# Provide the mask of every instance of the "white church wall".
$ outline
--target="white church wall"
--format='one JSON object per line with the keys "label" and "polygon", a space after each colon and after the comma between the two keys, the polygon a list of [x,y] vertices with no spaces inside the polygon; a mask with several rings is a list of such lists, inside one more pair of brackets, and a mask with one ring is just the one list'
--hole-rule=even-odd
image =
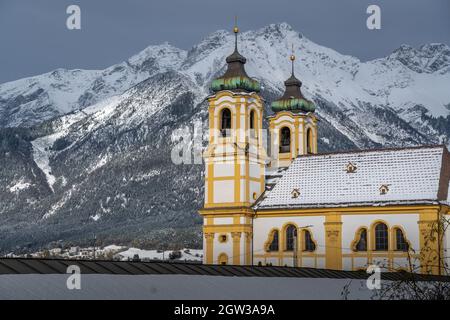
{"label": "white church wall", "polygon": [[[293,223],[300,227],[311,226],[307,228],[312,232],[313,239],[316,241],[317,246],[315,251],[316,257],[301,257],[302,267],[310,267],[325,268],[325,258],[322,256],[326,254],[325,239],[325,229],[324,224],[325,220],[324,216],[295,216],[291,217],[258,217],[254,219],[254,243],[255,265],[260,260],[264,266],[267,262],[276,265],[293,265],[293,259],[291,254],[286,254],[281,260],[280,264],[278,257],[257,257],[266,254],[264,246],[272,229],[277,228],[280,232],[280,241],[283,226],[289,223]],[[368,260],[363,252],[359,258],[351,248],[357,230],[361,227],[365,227],[370,228],[375,221],[384,221],[390,229],[395,226],[400,226],[404,230],[406,238],[414,249],[418,250],[419,246],[419,232],[417,222],[419,218],[419,214],[368,214],[366,215],[342,215],[342,239],[343,269],[348,270],[364,269],[367,268]],[[407,257],[395,257],[395,253],[392,262],[392,266],[396,268],[407,268],[409,264]],[[388,266],[387,256],[378,256],[374,252],[372,262]],[[344,256],[349,254],[349,258]]]}
{"label": "white church wall", "polygon": [[227,102],[231,105],[234,105],[235,103],[235,99],[233,97],[227,96],[223,96],[221,97],[215,101],[214,105],[217,106],[221,104],[222,103]]}
{"label": "white church wall", "polygon": [[245,179],[241,179],[240,182],[240,201],[244,201],[245,199],[246,182],[246,180]]}
{"label": "white church wall", "polygon": [[246,168],[243,162],[239,163],[241,164],[240,167],[240,174],[241,176],[245,176]]}
{"label": "white church wall", "polygon": [[245,242],[246,237],[244,233],[241,233],[240,244],[240,253],[239,258],[241,263],[244,264],[245,264],[246,246],[246,240]]}
{"label": "white church wall", "polygon": [[278,125],[283,122],[288,122],[293,124],[294,122],[294,118],[290,116],[284,115],[282,116],[276,120],[275,121],[274,123],[277,125]]}
{"label": "white church wall", "polygon": [[313,239],[317,245],[315,253],[320,254],[325,253],[325,233],[324,226],[325,218],[322,216],[293,216],[291,217],[259,217],[254,219],[254,251],[259,254],[264,253],[264,245],[268,238],[270,232],[273,228],[277,228],[280,232],[280,240],[282,237],[281,233],[283,226],[290,222],[296,224],[299,228],[309,226],[308,229],[311,231]]}
{"label": "white church wall", "polygon": [[[389,228],[389,236],[392,236],[391,229],[396,226],[400,226],[403,230],[406,238],[410,243],[411,247],[418,252],[420,249],[420,244],[418,224],[419,214],[366,214],[362,215],[342,215],[342,251],[343,255],[355,253],[351,247],[358,229],[362,227],[366,227],[368,231],[368,243],[372,240],[369,238],[374,236],[370,230],[371,226],[376,222],[381,221],[385,222]],[[372,260],[368,261],[367,257],[343,257],[343,270],[355,270],[367,268],[368,264],[379,264],[380,266],[391,267],[397,269],[404,269],[409,270],[409,262],[407,258],[403,257],[392,257],[392,262],[390,263],[387,256],[380,256],[381,253],[373,252]],[[418,259],[412,259],[416,266],[420,266]],[[389,239],[391,245],[394,243],[393,239]],[[359,253],[364,256],[365,252]]]}
{"label": "white church wall", "polygon": [[344,258],[343,261],[343,266],[345,270],[352,270],[367,269],[368,264],[368,260],[367,257],[360,257],[356,258]]}
{"label": "white church wall", "polygon": [[[300,251],[297,257],[297,267],[316,268],[326,268],[326,262],[325,257],[305,257],[301,255]],[[290,267],[294,266],[294,259],[292,255],[287,256],[287,255],[280,259],[275,259],[277,260],[276,265],[274,262],[273,265],[287,266]],[[265,264],[264,261],[269,259],[261,259],[263,264]]]}
{"label": "white church wall", "polygon": [[[232,264],[233,258],[232,260],[233,252],[232,253],[233,244],[231,234],[232,233],[217,233],[214,239],[213,248],[213,262],[214,264],[218,264],[218,258],[221,253],[225,253],[228,257],[228,264]],[[222,235],[227,235],[227,241],[225,242],[220,242],[219,240],[219,236]]]}
{"label": "white church wall", "polygon": [[307,258],[303,257],[301,260],[301,263],[302,267],[315,268],[316,266],[315,260],[317,259],[313,258]]}
{"label": "white church wall", "polygon": [[[215,149],[215,153],[218,154],[224,154],[222,153],[230,154],[234,153],[235,149],[236,148],[232,145],[228,144],[218,144]],[[229,156],[224,158],[222,157],[216,157],[216,162],[214,163],[218,163],[228,161],[231,163],[232,161],[234,164],[234,156]]]}
{"label": "white church wall", "polygon": [[228,180],[230,181],[224,180],[226,181],[214,181],[214,202],[217,203],[225,203],[234,202],[234,181],[232,180]]}
{"label": "white church wall", "polygon": [[250,184],[250,201],[254,201],[253,196],[254,192],[256,194],[256,198],[257,196],[258,198],[261,193],[261,184],[260,182],[250,181],[249,186]]}
{"label": "white church wall", "polygon": [[233,218],[231,217],[214,217],[214,225],[228,225],[233,224]]}
{"label": "white church wall", "polygon": [[419,214],[394,214],[381,214],[347,215],[342,215],[342,250],[343,254],[349,253],[353,253],[351,246],[355,238],[355,234],[360,227],[366,227],[369,231],[369,237],[370,235],[370,226],[377,221],[384,221],[390,229],[395,226],[401,226],[405,233],[405,237],[410,243],[413,249],[419,250],[420,246],[419,231],[417,222],[419,221]]}
{"label": "white church wall", "polygon": [[261,265],[269,265],[278,266],[279,264],[279,259],[275,257],[268,257],[266,258],[259,258],[254,260],[257,260],[253,263],[256,265],[258,265],[258,262],[261,262]]}
{"label": "white church wall", "polygon": [[249,171],[250,177],[257,178],[259,179],[260,177],[260,165],[256,163],[250,163],[249,166]]}
{"label": "white church wall", "polygon": [[300,120],[299,123],[299,129],[298,127],[299,133],[297,137],[296,142],[296,143],[298,146],[299,154],[301,155],[306,153],[306,151],[304,147],[304,129],[304,120]]}
{"label": "white church wall", "polygon": [[234,172],[235,172],[233,163],[215,163],[214,166],[214,175],[215,177],[234,176]]}

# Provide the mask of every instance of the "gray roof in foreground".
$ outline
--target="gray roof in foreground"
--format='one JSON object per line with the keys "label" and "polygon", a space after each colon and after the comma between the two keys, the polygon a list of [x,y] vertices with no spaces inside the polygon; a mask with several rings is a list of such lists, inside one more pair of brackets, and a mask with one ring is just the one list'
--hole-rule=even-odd
{"label": "gray roof in foreground", "polygon": [[[124,299],[129,300],[216,300],[271,300],[326,299],[342,299],[341,293],[345,290],[350,292],[349,299],[369,299],[376,293],[366,287],[366,280],[314,278],[270,277],[239,277],[196,275],[170,274],[130,275],[94,274],[81,274],[80,279],[80,289],[68,289],[67,282],[71,275],[65,274],[12,274],[7,275],[0,275],[0,300],[11,299],[31,299],[42,300],[46,299],[67,300],[85,299],[104,300]],[[150,307],[149,312],[153,312]]]}
{"label": "gray roof in foreground", "polygon": [[[208,276],[237,277],[257,277],[272,278],[276,277],[299,278],[318,278],[341,279],[367,279],[368,274],[361,271],[341,271],[325,269],[284,267],[270,266],[243,266],[221,265],[207,265],[191,263],[147,262],[87,260],[47,259],[5,258],[0,258],[0,275],[29,274],[66,274],[68,266],[75,265],[79,266],[82,274],[138,275],[185,275]],[[413,276],[404,272],[382,272],[382,279],[389,280],[403,280]],[[450,282],[450,277],[444,276],[422,275],[414,274],[414,279],[418,281],[443,281]]]}

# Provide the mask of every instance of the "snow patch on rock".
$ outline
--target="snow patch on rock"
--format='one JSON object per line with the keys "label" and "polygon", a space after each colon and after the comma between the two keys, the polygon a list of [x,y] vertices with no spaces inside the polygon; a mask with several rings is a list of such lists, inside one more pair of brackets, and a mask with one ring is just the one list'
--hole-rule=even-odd
{"label": "snow patch on rock", "polygon": [[21,191],[21,190],[28,189],[31,185],[31,183],[27,182],[25,182],[24,178],[21,178],[19,181],[12,186],[8,186],[10,192],[13,193],[17,193]]}

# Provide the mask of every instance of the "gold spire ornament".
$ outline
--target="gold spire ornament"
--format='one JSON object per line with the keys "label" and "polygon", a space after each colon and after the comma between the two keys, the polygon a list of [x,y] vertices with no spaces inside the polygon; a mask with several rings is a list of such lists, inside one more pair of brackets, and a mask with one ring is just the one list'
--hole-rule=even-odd
{"label": "gold spire ornament", "polygon": [[235,22],[234,26],[233,31],[235,35],[235,50],[237,53],[237,47],[238,37],[239,29],[237,25],[237,16],[235,16]]}
{"label": "gold spire ornament", "polygon": [[294,62],[296,58],[294,54],[294,45],[292,44],[291,50],[290,61],[291,59],[292,69],[292,75],[294,75]]}
{"label": "gold spire ornament", "polygon": [[235,22],[233,30],[233,31],[236,35],[239,31],[239,29],[237,25],[237,21],[238,17],[236,15],[235,18]]}

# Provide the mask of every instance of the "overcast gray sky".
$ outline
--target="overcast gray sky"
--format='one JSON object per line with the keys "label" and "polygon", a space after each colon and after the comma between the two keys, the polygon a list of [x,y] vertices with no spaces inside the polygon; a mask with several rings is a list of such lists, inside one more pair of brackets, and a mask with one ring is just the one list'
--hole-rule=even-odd
{"label": "overcast gray sky", "polygon": [[[404,43],[416,46],[424,43],[439,42],[450,44],[450,0],[281,0],[146,0],[0,0],[0,83],[46,72],[59,67],[68,68],[101,69],[126,59],[149,45],[167,41],[175,46],[188,49],[206,35],[218,29],[230,29],[235,15],[239,16],[241,30],[256,29],[271,23],[286,22],[313,41],[332,48],[342,53],[354,55],[364,60],[385,56]],[[373,31],[366,29],[366,9],[371,3],[381,6],[382,29]],[[66,7],[74,3],[81,7],[81,30],[67,30],[66,25]]]}

